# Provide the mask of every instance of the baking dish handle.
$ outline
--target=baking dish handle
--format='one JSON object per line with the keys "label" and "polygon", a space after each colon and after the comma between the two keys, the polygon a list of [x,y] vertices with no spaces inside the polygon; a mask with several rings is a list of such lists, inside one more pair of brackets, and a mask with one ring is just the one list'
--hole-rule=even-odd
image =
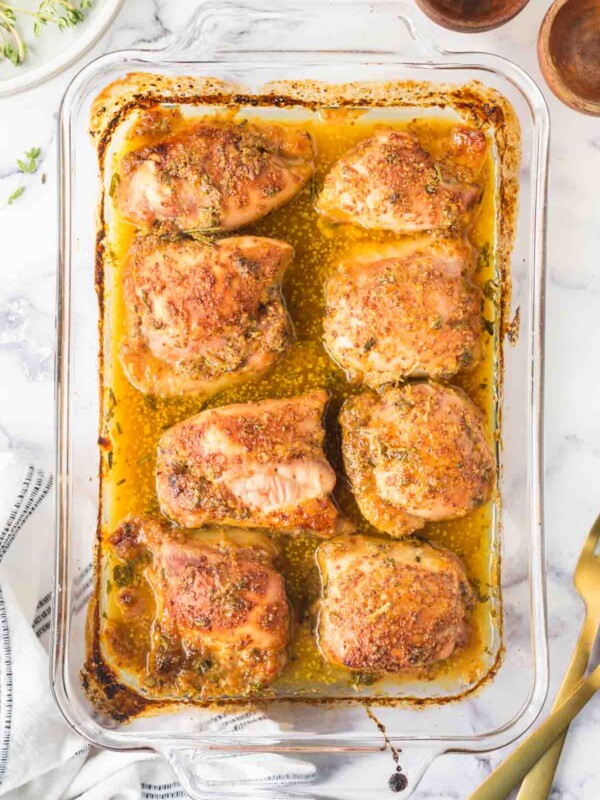
{"label": "baking dish handle", "polygon": [[265,750],[248,751],[240,753],[239,749],[226,752],[199,747],[166,746],[159,752],[169,763],[186,794],[193,800],[246,800],[250,796],[276,800],[314,800],[317,796],[321,800],[364,800],[368,797],[379,797],[391,790],[404,800],[412,795],[429,766],[444,751],[439,746],[423,745],[412,742],[397,748],[397,763],[387,747],[346,750],[294,750],[293,745],[284,752],[269,752]]}
{"label": "baking dish handle", "polygon": [[343,27],[345,52],[365,54],[401,54],[404,63],[436,62],[443,53],[420,28],[422,20],[417,21],[418,12],[407,4],[390,2],[373,3],[355,2],[327,3],[307,3],[301,6],[284,0],[275,4],[264,0],[249,5],[229,0],[209,0],[198,9],[184,28],[182,36],[171,41],[164,52],[175,60],[197,59],[204,60],[218,60],[220,54],[226,53],[229,61],[236,57],[245,58],[254,52],[309,53],[316,50],[320,53],[338,52],[331,44],[338,37],[332,36],[332,31]]}

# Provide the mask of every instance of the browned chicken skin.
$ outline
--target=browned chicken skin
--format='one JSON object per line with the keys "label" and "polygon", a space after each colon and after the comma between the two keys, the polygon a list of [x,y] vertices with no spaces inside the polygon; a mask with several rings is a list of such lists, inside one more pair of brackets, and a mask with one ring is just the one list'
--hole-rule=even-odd
{"label": "browned chicken skin", "polygon": [[132,516],[125,519],[109,538],[109,545],[119,557],[129,560],[145,553],[150,555],[145,574],[152,587],[157,606],[150,653],[147,664],[147,680],[150,693],[171,692],[203,699],[215,696],[247,694],[270,684],[286,665],[290,626],[290,619],[283,578],[272,564],[277,551],[268,538],[259,534],[233,529],[217,529],[205,532],[175,530],[163,521]]}
{"label": "browned chicken skin", "polygon": [[328,351],[353,381],[366,383],[373,388],[408,377],[448,378],[460,370],[473,368],[481,359],[482,311],[483,294],[468,278],[472,263],[472,251],[462,240],[426,240],[422,241],[361,246],[342,264],[326,283],[324,333]]}
{"label": "browned chicken skin", "polygon": [[225,406],[205,411],[176,425],[165,432],[159,442],[157,464],[157,495],[163,512],[182,526],[194,527],[209,524],[228,524],[250,528],[268,528],[284,531],[309,530],[321,536],[333,535],[338,527],[338,512],[330,497],[335,484],[335,474],[323,452],[324,432],[322,418],[328,397],[324,390],[317,390],[295,398]]}
{"label": "browned chicken skin", "polygon": [[321,544],[318,550],[318,560],[324,586],[324,597],[319,611],[318,634],[321,651],[330,663],[355,670],[392,673],[424,667],[448,658],[454,651],[467,643],[470,633],[470,612],[474,604],[474,596],[460,560],[450,551],[419,541],[394,541],[364,536],[343,536]]}
{"label": "browned chicken skin", "polygon": [[327,175],[317,202],[317,211],[334,221],[353,222],[369,229],[388,230],[400,234],[429,230],[462,227],[467,223],[471,212],[480,197],[482,185],[479,176],[486,159],[486,139],[482,132],[457,126],[453,131],[448,144],[437,160],[421,146],[416,136],[409,132],[382,129],[360,143],[341,158]]}
{"label": "browned chicken skin", "polygon": [[281,297],[280,284],[283,274],[293,257],[293,247],[281,241],[251,236],[226,238],[212,243],[205,243],[191,239],[165,240],[152,236],[138,238],[131,249],[123,273],[123,290],[127,314],[128,331],[121,345],[121,360],[131,383],[143,392],[165,396],[194,392],[210,395],[236,383],[259,375],[274,363],[292,341],[293,330]]}
{"label": "browned chicken skin", "polygon": [[345,404],[340,415],[344,464],[359,506],[365,518],[381,531],[400,536],[421,528],[429,521],[459,518],[488,501],[492,495],[495,473],[495,457],[485,435],[482,413],[462,391],[432,383],[417,383],[383,390],[379,395],[370,392],[350,398]]}
{"label": "browned chicken skin", "polygon": [[114,195],[116,204],[124,218],[143,228],[159,227],[163,229],[229,231],[254,222],[293,198],[305,185],[313,173],[315,152],[311,138],[305,131],[276,125],[250,122],[235,122],[204,119],[185,131],[168,136],[158,143],[142,147],[125,155],[119,166],[119,182]]}

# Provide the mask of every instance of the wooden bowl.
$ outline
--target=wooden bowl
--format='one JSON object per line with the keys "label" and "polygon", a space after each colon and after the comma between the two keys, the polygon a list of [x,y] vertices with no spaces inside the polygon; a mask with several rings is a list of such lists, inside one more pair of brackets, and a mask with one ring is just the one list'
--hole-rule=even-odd
{"label": "wooden bowl", "polygon": [[511,19],[523,9],[530,0],[416,0],[418,7],[436,23],[448,29],[461,32],[481,32],[493,29],[505,23]]}
{"label": "wooden bowl", "polygon": [[538,38],[538,55],[542,73],[550,88],[559,99],[575,110],[592,115],[600,115],[600,0],[556,0],[547,13],[543,21]]}

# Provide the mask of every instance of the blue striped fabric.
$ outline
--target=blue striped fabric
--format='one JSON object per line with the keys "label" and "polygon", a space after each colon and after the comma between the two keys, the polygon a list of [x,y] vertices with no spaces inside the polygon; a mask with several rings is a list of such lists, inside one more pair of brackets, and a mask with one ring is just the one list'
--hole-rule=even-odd
{"label": "blue striped fabric", "polygon": [[8,760],[12,718],[13,694],[12,665],[10,634],[3,592],[0,583],[0,645],[1,649],[0,668],[0,723],[2,734],[0,753],[0,787],[2,784]]}
{"label": "blue striped fabric", "polygon": [[[49,492],[53,483],[53,477],[29,464],[20,489],[6,521],[0,532],[0,563],[5,556],[18,533]],[[5,776],[9,754],[13,705],[13,692],[11,642],[9,624],[2,586],[0,583],[0,723],[1,735],[0,758],[0,787]],[[51,597],[49,593],[38,604],[34,626],[35,633],[39,636],[49,628],[50,604]]]}
{"label": "blue striped fabric", "polygon": [[170,800],[173,798],[187,798],[186,794],[181,788],[178,782],[173,782],[164,784],[155,784],[141,783],[142,793],[142,797],[146,800]]}
{"label": "blue striped fabric", "polygon": [[30,465],[28,469],[20,491],[7,520],[0,534],[0,563],[6,554],[16,535],[49,492],[53,483],[52,475],[47,476],[41,469],[37,469],[37,475],[34,467]]}

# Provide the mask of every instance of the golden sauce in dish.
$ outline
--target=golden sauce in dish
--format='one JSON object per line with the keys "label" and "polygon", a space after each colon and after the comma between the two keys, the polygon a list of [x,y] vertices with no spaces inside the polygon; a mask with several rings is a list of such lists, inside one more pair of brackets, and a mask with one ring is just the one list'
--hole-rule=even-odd
{"label": "golden sauce in dish", "polygon": [[[302,123],[316,141],[317,167],[314,180],[295,200],[243,231],[283,239],[295,247],[295,257],[284,278],[283,293],[296,330],[296,340],[268,375],[233,388],[204,401],[193,396],[165,399],[145,396],[130,385],[119,363],[118,348],[125,329],[120,273],[124,257],[137,230],[119,217],[114,208],[110,210],[105,281],[105,416],[102,433],[104,449],[102,500],[105,537],[128,514],[160,514],[155,493],[155,456],[158,439],[166,428],[207,407],[294,395],[323,386],[332,395],[326,419],[328,456],[338,475],[335,497],[342,511],[361,532],[375,532],[359,513],[343,474],[335,421],[339,407],[349,395],[363,388],[350,385],[322,345],[323,284],[349,246],[361,241],[384,241],[394,239],[394,234],[368,232],[356,226],[330,224],[314,212],[314,200],[324,176],[337,158],[381,124],[414,131],[425,148],[433,151],[455,123],[443,117],[397,120],[347,114],[320,114]],[[264,696],[336,698],[379,695],[388,697],[457,695],[481,681],[493,666],[500,647],[500,606],[497,550],[493,529],[493,507],[490,503],[463,519],[427,525],[420,535],[455,551],[464,561],[479,598],[473,617],[473,633],[469,645],[438,665],[413,674],[394,675],[378,680],[327,665],[317,648],[311,607],[321,592],[314,551],[320,540],[310,535],[273,535],[280,546],[287,591],[296,621],[288,666]],[[153,593],[143,574],[144,564],[123,564],[101,542],[100,639],[105,657],[122,681],[138,687],[143,685],[154,611]],[[484,411],[490,435],[493,439],[500,374],[494,312],[499,302],[494,263],[496,196],[495,162],[490,148],[484,192],[469,238],[480,254],[473,279],[485,292],[484,360],[473,372],[454,379]],[[113,593],[134,583],[144,609],[132,619],[124,619]],[[152,134],[137,131],[114,156],[117,163],[124,151],[155,141]],[[175,119],[173,131],[188,125],[191,118]],[[240,111],[237,120],[247,117]]]}

